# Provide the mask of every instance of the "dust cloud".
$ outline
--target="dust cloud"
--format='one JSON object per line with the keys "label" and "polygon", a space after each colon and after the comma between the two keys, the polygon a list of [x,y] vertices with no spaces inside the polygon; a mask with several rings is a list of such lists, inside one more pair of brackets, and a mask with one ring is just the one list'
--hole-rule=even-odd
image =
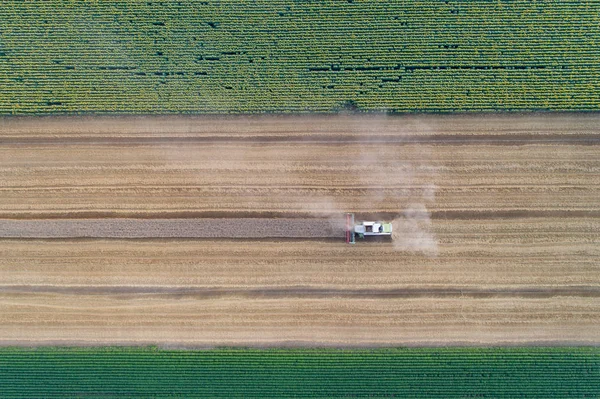
{"label": "dust cloud", "polygon": [[[234,209],[267,211],[278,210],[292,214],[299,213],[327,220],[333,232],[345,228],[345,212],[355,212],[358,221],[362,219],[362,214],[369,214],[380,220],[390,220],[390,216],[377,218],[378,213],[399,214],[394,223],[394,246],[397,250],[423,253],[429,256],[437,256],[437,241],[431,225],[429,209],[435,202],[437,187],[433,184],[438,168],[430,162],[432,150],[428,145],[405,143],[398,147],[398,137],[432,133],[434,129],[422,118],[406,119],[383,114],[375,115],[334,117],[335,124],[316,121],[311,118],[301,118],[295,128],[298,133],[294,141],[286,141],[285,136],[277,136],[279,124],[275,124],[267,129],[281,139],[270,142],[231,142],[207,143],[200,146],[156,146],[155,159],[142,159],[170,171],[186,185],[196,187],[204,193],[239,193]],[[206,130],[210,134],[239,134],[240,130],[251,129],[256,120],[235,119],[233,129],[220,126],[218,122],[214,127],[198,126],[203,120],[191,120],[186,132]],[[351,136],[352,140],[332,144],[331,156],[327,159],[322,145],[315,147],[314,140],[330,134],[343,136]],[[198,194],[197,207],[204,206],[202,194]],[[394,138],[389,145],[381,144],[388,136]],[[224,176],[217,181],[209,176]],[[208,155],[204,151],[208,148],[214,149]],[[413,152],[407,156],[406,146]]]}
{"label": "dust cloud", "polygon": [[[437,171],[428,161],[432,153],[428,148],[418,145],[414,146],[415,155],[410,159],[402,159],[393,154],[394,148],[377,145],[369,145],[369,135],[380,135],[386,131],[385,127],[389,122],[387,114],[371,118],[367,118],[357,127],[367,139],[367,144],[361,148],[360,165],[367,172],[360,175],[360,182],[368,188],[369,195],[364,197],[361,205],[366,209],[378,209],[383,204],[397,204],[399,215],[392,221],[393,227],[392,239],[395,250],[421,253],[427,256],[434,257],[438,255],[438,245],[427,206],[435,202],[435,196],[437,188],[435,184],[423,182],[432,181]],[[420,131],[428,133],[433,132],[427,123],[416,118],[411,125],[401,127],[400,134],[411,135],[416,123]],[[402,123],[404,119],[397,118],[396,123]],[[390,190],[389,187],[396,187],[396,190]]]}
{"label": "dust cloud", "polygon": [[392,240],[395,249],[401,251],[418,252],[431,257],[436,257],[438,254],[438,243],[431,224],[430,214],[423,203],[409,204],[402,214],[395,218],[392,223],[393,227]]}

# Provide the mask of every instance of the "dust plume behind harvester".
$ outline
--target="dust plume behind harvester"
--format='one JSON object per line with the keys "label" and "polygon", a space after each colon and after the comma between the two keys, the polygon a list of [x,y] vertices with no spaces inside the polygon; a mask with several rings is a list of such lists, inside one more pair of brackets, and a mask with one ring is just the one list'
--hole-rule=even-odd
{"label": "dust plume behind harvester", "polygon": [[374,221],[363,221],[356,223],[354,213],[346,213],[346,243],[355,244],[357,236],[362,239],[366,237],[375,236],[391,237],[392,233],[392,222]]}

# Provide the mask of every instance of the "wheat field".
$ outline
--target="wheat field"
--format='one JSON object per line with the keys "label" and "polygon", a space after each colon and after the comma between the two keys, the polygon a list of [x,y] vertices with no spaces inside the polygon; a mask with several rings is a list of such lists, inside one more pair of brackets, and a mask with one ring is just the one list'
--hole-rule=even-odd
{"label": "wheat field", "polygon": [[[441,116],[189,117],[88,117],[4,118],[0,127],[0,344],[39,344],[150,343],[175,346],[252,345],[427,345],[544,343],[549,344],[600,343],[600,232],[600,117],[595,114],[524,114],[520,115]],[[354,246],[344,245],[339,223],[345,212],[355,212],[358,218],[393,220],[395,233],[392,242],[359,242]],[[116,227],[132,222],[146,233],[137,238],[72,238],[64,226],[90,229],[94,223],[118,236]],[[24,224],[39,234],[17,239]],[[271,234],[253,235],[247,231],[259,225]],[[190,238],[190,226],[205,235]],[[315,222],[326,235],[315,235]]]}

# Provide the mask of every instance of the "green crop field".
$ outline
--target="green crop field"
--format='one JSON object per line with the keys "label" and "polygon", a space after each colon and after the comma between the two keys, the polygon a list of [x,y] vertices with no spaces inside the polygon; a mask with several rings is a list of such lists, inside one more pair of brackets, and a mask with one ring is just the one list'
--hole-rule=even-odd
{"label": "green crop field", "polygon": [[365,349],[342,350],[332,349],[220,349],[201,351],[161,350],[153,348],[86,348],[0,349],[0,398],[63,397],[242,397],[249,398],[322,397],[357,397],[498,398],[600,398],[600,348],[584,348],[463,348]]}
{"label": "green crop field", "polygon": [[274,112],[332,112],[346,108],[368,111],[408,112],[419,111],[438,112],[516,110],[600,110],[600,3],[596,1],[562,0],[548,1],[512,0],[409,0],[403,1],[327,0],[129,1],[5,0],[0,6],[0,114],[57,113],[251,113]]}

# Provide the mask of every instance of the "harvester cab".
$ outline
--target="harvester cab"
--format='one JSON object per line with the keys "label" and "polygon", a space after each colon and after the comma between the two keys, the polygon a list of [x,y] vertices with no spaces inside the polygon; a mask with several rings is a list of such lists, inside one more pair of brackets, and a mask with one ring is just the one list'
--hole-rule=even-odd
{"label": "harvester cab", "polygon": [[363,221],[359,223],[355,222],[354,214],[348,213],[346,216],[346,243],[353,244],[355,243],[356,236],[362,239],[369,236],[392,236],[392,223],[379,221]]}

